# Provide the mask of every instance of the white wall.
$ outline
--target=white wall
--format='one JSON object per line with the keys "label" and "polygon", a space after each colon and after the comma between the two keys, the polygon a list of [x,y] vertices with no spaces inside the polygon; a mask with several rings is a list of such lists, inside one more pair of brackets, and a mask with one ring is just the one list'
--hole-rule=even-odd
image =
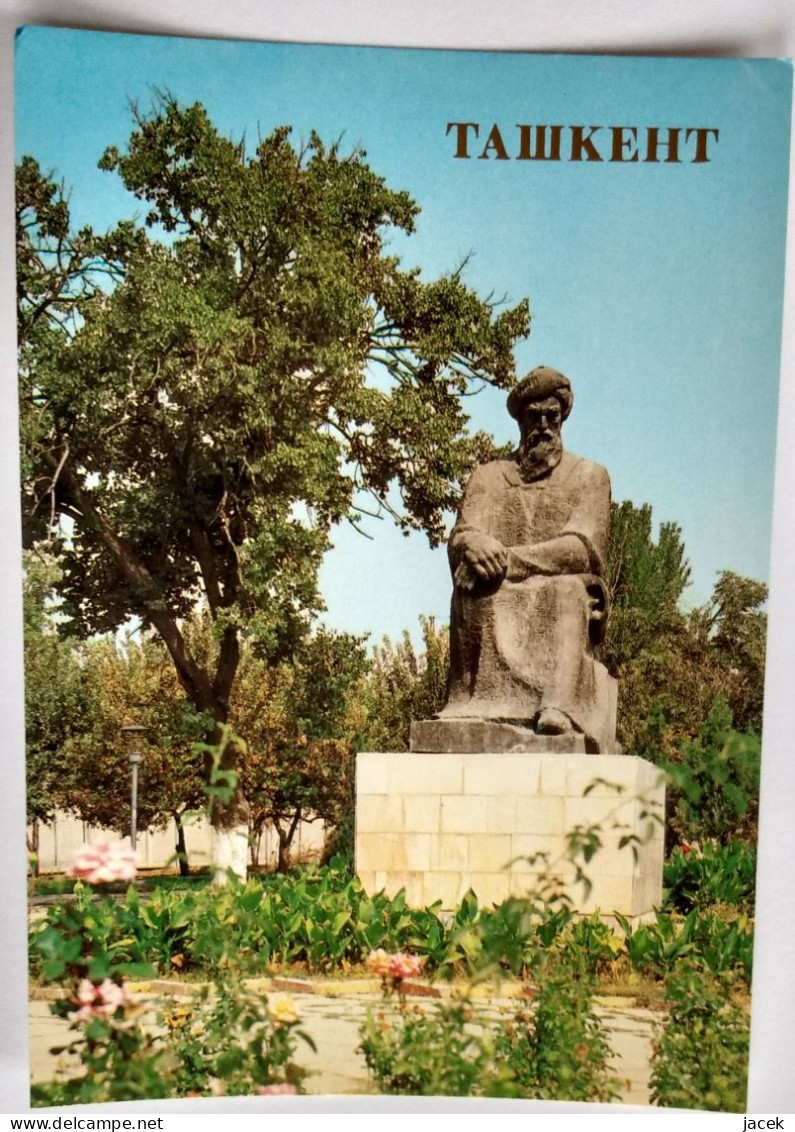
{"label": "white wall", "polygon": [[[64,871],[72,861],[75,851],[85,843],[92,843],[107,837],[118,838],[119,832],[91,826],[69,814],[59,812],[51,826],[39,823],[39,872]],[[175,868],[176,828],[172,822],[166,829],[148,833],[139,833],[137,839],[140,868],[163,868],[173,864]],[[211,864],[211,830],[206,820],[202,819],[187,824],[185,832],[189,863],[193,868]],[[291,854],[293,861],[308,856],[319,856],[323,847],[325,829],[323,821],[301,823],[294,837]],[[273,829],[266,828],[260,846],[259,863],[267,866],[276,864],[278,853],[278,837]],[[28,828],[29,845],[32,831]]]}

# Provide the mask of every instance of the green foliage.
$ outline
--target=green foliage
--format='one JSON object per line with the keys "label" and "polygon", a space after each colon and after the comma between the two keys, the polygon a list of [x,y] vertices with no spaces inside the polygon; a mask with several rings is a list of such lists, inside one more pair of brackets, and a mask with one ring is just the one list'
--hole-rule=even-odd
{"label": "green foliage", "polygon": [[[158,888],[146,899],[131,885],[121,904],[76,883],[74,896],[50,907],[45,921],[31,926],[31,963],[44,981],[122,985],[124,978],[179,971],[212,977],[215,984],[194,1007],[167,1010],[158,1021],[169,1033],[154,1046],[139,1023],[135,1007],[126,1002],[112,1015],[75,1023],[71,1049],[89,1073],[36,1088],[35,1103],[59,1104],[170,1095],[244,1094],[266,1086],[300,1089],[301,1075],[292,1061],[296,1041],[303,1037],[294,1008],[268,1002],[241,987],[240,976],[301,962],[310,971],[343,971],[379,949],[423,954],[427,973],[469,975],[471,986],[508,971],[529,981],[533,1001],[497,1024],[467,996],[409,1010],[399,980],[384,980],[384,990],[397,991],[398,1006],[389,998],[362,1030],[362,1049],[378,1086],[387,1093],[523,1097],[568,1100],[609,1100],[618,1092],[608,1067],[609,1048],[592,1003],[597,977],[625,969],[647,978],[668,977],[673,1013],[656,1055],[654,1086],[659,1103],[679,1105],[688,1089],[704,1088],[708,1108],[725,1103],[726,1091],[719,1051],[728,1047],[730,1059],[742,1057],[742,1016],[720,988],[750,982],[753,932],[746,914],[727,919],[700,911],[705,895],[693,893],[694,909],[685,917],[658,912],[654,923],[632,927],[619,915],[623,938],[596,917],[576,921],[552,874],[543,876],[527,899],[513,899],[496,908],[480,909],[474,893],[468,892],[450,918],[441,919],[438,907],[409,909],[404,894],[368,896],[337,860],[331,868],[307,868],[288,878],[280,875],[194,891]],[[674,1089],[679,1060],[687,1060],[699,1040],[705,1040],[706,1060]],[[571,837],[570,852],[589,861],[600,848],[587,829]],[[698,964],[689,1004],[679,974]],[[54,1004],[53,1011],[72,1018],[76,996]],[[708,1009],[717,1005],[718,1012],[713,1034]]]}
{"label": "green foliage", "polygon": [[565,949],[578,957],[585,971],[593,976],[608,975],[615,967],[617,960],[626,953],[626,942],[612,930],[611,926],[597,914],[572,921],[561,940]]}
{"label": "green foliage", "polygon": [[674,523],[661,523],[656,543],[652,536],[652,509],[647,503],[637,508],[629,500],[611,506],[611,530],[606,572],[612,607],[610,630],[602,657],[611,669],[616,670],[652,646],[659,634],[668,630],[679,619],[678,602],[690,579],[690,569],[686,561],[680,528]]}
{"label": "green foliage", "polygon": [[751,730],[761,734],[765,662],[767,615],[760,608],[767,600],[768,588],[763,584],[725,570],[719,576],[711,602],[704,612],[712,644],[728,667],[731,679],[727,692],[727,699],[732,712],[734,725],[740,731]]}
{"label": "green foliage", "polygon": [[375,1082],[382,1093],[397,1095],[450,1096],[520,1096],[508,1066],[498,1064],[493,1040],[483,1029],[472,1025],[473,1011],[468,1001],[441,1004],[430,1014],[402,1012],[395,1018],[382,1011],[375,1016],[371,1010],[362,1032],[361,1050]]}
{"label": "green foliage", "polygon": [[684,841],[714,839],[724,844],[737,837],[753,839],[757,826],[761,745],[758,736],[730,731],[731,716],[725,701],[718,700],[713,705],[696,739],[681,745],[678,754],[678,761],[664,764],[675,788],[672,797],[674,811],[670,823]]}
{"label": "green foliage", "polygon": [[[163,974],[172,973],[177,955],[179,969],[215,972],[231,953],[239,969],[257,974],[274,964],[305,963],[310,971],[326,971],[359,961],[378,946],[396,950],[408,947],[427,955],[432,968],[446,962],[449,935],[437,914],[439,908],[409,909],[402,893],[390,899],[382,893],[369,897],[357,879],[335,869],[310,867],[288,877],[277,875],[237,883],[233,880],[226,889],[180,892],[159,887],[143,901],[132,886],[122,905],[92,901],[89,888],[81,888],[77,899],[50,906],[45,922],[31,928],[31,954],[46,980],[86,973],[74,965],[81,954],[111,954],[118,963],[147,962]],[[71,940],[67,956],[53,950],[63,938]]]}
{"label": "green foliage", "polygon": [[31,1086],[31,1102],[32,1106],[57,1107],[74,1104],[90,1104],[142,1100],[170,1095],[169,1084],[163,1073],[163,1051],[155,1046],[133,1014],[126,1018],[127,1010],[119,1009],[111,1019],[96,1018],[86,1025],[75,1021],[71,1028],[75,1035],[67,1045],[56,1050],[79,1060],[82,1072],[69,1078],[61,1071],[54,1081]]}
{"label": "green foliage", "polygon": [[667,1107],[741,1113],[745,1110],[746,1100],[750,1030],[748,1010],[732,999],[732,981],[704,973],[697,963],[684,962],[677,966],[666,984],[670,1011],[659,1039],[655,1045],[652,1064],[651,1091],[653,1103]]}
{"label": "green foliage", "polygon": [[405,751],[409,749],[410,724],[414,720],[432,718],[445,703],[449,658],[449,630],[445,627],[437,629],[434,618],[422,617],[421,623],[424,650],[418,656],[407,630],[400,642],[394,644],[387,638],[374,650],[373,663],[363,683],[362,694],[365,717],[359,739],[361,750]]}
{"label": "green foliage", "polygon": [[765,585],[726,571],[719,575],[712,598],[706,606],[684,613],[680,602],[691,577],[679,528],[674,523],[662,523],[653,538],[651,507],[626,501],[612,506],[610,547],[605,571],[611,595],[611,619],[605,642],[597,650],[599,657],[619,680],[617,737],[624,748],[659,762],[675,760],[682,744],[691,741],[719,697],[728,704],[736,729],[760,732],[763,694],[766,618],[759,608],[768,594]]}
{"label": "green foliage", "polygon": [[742,977],[750,986],[753,963],[753,927],[747,915],[728,921],[715,914],[701,912],[695,908],[684,918],[657,911],[654,923],[641,923],[633,929],[625,918],[618,913],[614,913],[624,932],[627,957],[632,969],[645,976],[659,978],[672,971],[681,958],[700,959],[708,970],[716,974],[731,972]]}
{"label": "green foliage", "polygon": [[[370,897],[337,860],[328,868],[309,867],[286,876],[276,875],[252,878],[245,885],[232,881],[226,890],[160,887],[143,897],[131,886],[122,904],[92,900],[89,888],[76,885],[76,898],[51,905],[45,921],[31,928],[31,956],[34,967],[47,980],[88,974],[79,957],[85,954],[111,956],[111,966],[90,969],[97,977],[129,972],[129,964],[143,964],[163,975],[177,970],[199,974],[216,973],[231,954],[239,971],[252,974],[299,962],[314,972],[329,972],[361,963],[373,949],[407,950],[426,956],[426,971],[447,978],[463,974],[479,979],[501,971],[520,977],[534,976],[539,956],[551,950],[573,956],[590,975],[609,974],[622,964],[644,977],[661,978],[681,956],[698,954],[714,972],[736,971],[750,984],[753,950],[753,927],[747,915],[740,913],[726,920],[714,911],[700,911],[707,901],[696,894],[698,905],[686,918],[659,911],[653,923],[632,927],[620,915],[623,937],[595,918],[575,921],[565,901],[513,898],[496,907],[480,909],[472,892],[466,896],[450,918],[441,920],[438,904],[424,909],[409,909],[401,892],[391,899],[381,892]],[[61,939],[82,940],[60,951]]]}
{"label": "green foliage", "polygon": [[[405,192],[391,190],[357,151],[347,154],[312,135],[306,147],[293,148],[288,127],[276,130],[252,151],[218,133],[202,106],[183,107],[164,94],[147,115],[138,111],[126,151],[111,147],[101,160],[144,205],[144,226],[125,220],[105,236],[71,233],[65,195],[27,157],[18,172],[19,303],[22,351],[20,378],[26,540],[58,540],[61,519],[73,521],[73,537],[60,546],[63,574],[58,586],[71,629],[80,636],[114,630],[132,615],[155,627],[166,644],[179,679],[194,707],[223,722],[236,678],[242,630],[270,657],[290,655],[321,603],[316,577],[334,523],[357,520],[368,501],[437,543],[482,439],[468,437],[461,395],[484,380],[506,389],[514,382],[513,345],[530,330],[527,302],[499,312],[464,285],[460,270],[428,283],[384,251],[390,231],[412,232],[418,208]],[[201,599],[209,607],[219,647],[211,669],[193,655],[180,624]]]}
{"label": "green foliage", "polygon": [[279,840],[278,869],[286,870],[291,843],[301,820],[323,820],[331,829],[352,820],[354,801],[354,747],[359,713],[357,703],[359,682],[367,662],[360,638],[319,628],[298,645],[289,664],[271,665],[244,646],[237,686],[229,711],[237,729],[247,737],[247,753],[239,761],[243,789],[250,806],[250,827],[254,849],[266,824],[276,830]]}
{"label": "green foliage", "polygon": [[77,881],[73,898],[50,906],[45,922],[31,927],[30,954],[34,970],[38,968],[46,982],[87,978],[98,982],[106,978],[119,981],[124,977],[150,977],[156,972],[149,960],[160,961],[172,951],[162,924],[152,927],[152,920],[158,915],[157,903],[141,917],[139,897],[133,886],[129,887],[125,904],[119,907],[109,899],[95,900],[92,888]]}
{"label": "green foliage", "polygon": [[[198,1001],[190,1008],[165,1009],[156,1015],[150,1010],[147,1028],[143,1024],[146,1008],[126,999],[111,1015],[82,1019],[76,1012],[77,1000],[64,1000],[54,1005],[53,1012],[71,1020],[72,1040],[55,1051],[79,1060],[81,1072],[69,1077],[69,1070],[59,1069],[53,1082],[33,1085],[30,1096],[35,1107],[208,1095],[250,1095],[264,1086],[291,1086],[293,1092],[301,1092],[304,1073],[292,1060],[299,1039],[315,1048],[311,1038],[297,1027],[298,1015],[291,1007],[270,1002],[266,996],[249,991],[229,974],[214,983],[212,991],[205,987]],[[157,1038],[152,1035],[153,1023],[159,1031]]]}
{"label": "green foliage", "polygon": [[185,698],[163,643],[150,634],[137,636],[128,634],[124,639],[98,638],[79,646],[80,671],[85,685],[86,713],[80,729],[74,729],[62,739],[61,756],[71,768],[58,787],[58,807],[73,813],[89,824],[122,832],[130,828],[130,773],[128,744],[121,728],[131,723],[147,728],[138,738],[142,757],[138,779],[138,830],[161,829],[201,804],[204,789],[200,763],[195,757],[193,744],[207,732],[208,720]]}
{"label": "green foliage", "polygon": [[[370,1012],[362,1031],[361,1049],[380,1092],[410,1095],[506,1096],[569,1100],[609,1100],[618,1093],[608,1067],[609,1047],[602,1027],[592,1007],[594,984],[574,955],[564,956],[554,949],[545,954],[536,946],[534,968],[535,995],[532,1008],[520,1006],[509,1019],[496,1024],[478,1012],[469,996],[437,1004],[429,1011],[409,1010],[397,983],[399,1006],[397,1013],[390,1011],[390,987],[384,982],[385,1004],[379,1013]],[[472,918],[472,908],[458,913],[463,922]]]}
{"label": "green foliage", "polygon": [[507,1063],[520,1087],[520,1095],[544,1100],[609,1101],[618,1095],[617,1081],[610,1076],[608,1065],[610,1050],[603,1027],[592,1006],[592,997],[595,989],[593,978],[574,956],[562,956],[554,951],[539,961],[534,974],[537,989],[532,1008],[521,1010],[499,1029],[494,1050],[499,1061]]}
{"label": "green foliage", "polygon": [[725,846],[708,840],[703,846],[676,847],[665,863],[663,903],[664,907],[674,912],[689,913],[694,907],[703,910],[715,905],[729,905],[749,914],[753,914],[755,893],[756,851],[754,845],[734,840]]}
{"label": "green foliage", "polygon": [[64,791],[77,777],[73,763],[66,749],[67,740],[90,727],[92,701],[91,686],[86,680],[79,659],[57,633],[55,618],[57,611],[51,604],[51,594],[59,576],[58,566],[50,556],[26,554],[23,590],[23,616],[25,657],[26,777],[28,822],[51,822],[56,809],[64,805]]}
{"label": "green foliage", "polygon": [[228,974],[216,981],[211,996],[206,988],[198,1002],[193,1008],[166,1012],[164,1020],[170,1031],[168,1052],[164,1058],[171,1077],[169,1095],[250,1095],[264,1085],[289,1084],[300,1094],[305,1073],[293,1061],[298,1039],[315,1049],[313,1040],[298,1027],[299,1015],[292,1007],[278,1011],[263,993],[253,993]]}
{"label": "green foliage", "polygon": [[545,893],[541,899],[511,898],[492,909],[483,909],[478,919],[476,937],[479,945],[470,948],[475,962],[469,965],[472,975],[479,969],[493,970],[503,968],[520,978],[532,971],[532,965],[540,948],[552,947],[560,937],[572,917],[567,903],[549,899]]}
{"label": "green foliage", "polygon": [[343,813],[338,821],[326,835],[321,864],[330,866],[338,871],[353,873],[355,858],[355,816],[352,807]]}

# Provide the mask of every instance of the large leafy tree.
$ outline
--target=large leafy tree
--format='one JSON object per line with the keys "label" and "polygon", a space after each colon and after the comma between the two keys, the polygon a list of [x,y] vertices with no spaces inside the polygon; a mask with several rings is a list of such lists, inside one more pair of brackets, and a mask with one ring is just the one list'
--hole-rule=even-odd
{"label": "large leafy tree", "polygon": [[[132,615],[158,630],[189,700],[218,723],[225,722],[238,668],[242,627],[269,657],[290,653],[305,631],[307,617],[321,605],[316,574],[333,525],[372,507],[441,540],[444,512],[456,503],[462,478],[483,441],[466,435],[461,396],[482,379],[506,388],[514,381],[513,344],[530,329],[527,302],[500,312],[466,287],[458,271],[429,283],[384,252],[388,230],[412,231],[418,209],[406,193],[391,190],[357,151],[346,155],[313,135],[305,147],[294,148],[287,128],[278,129],[251,151],[219,134],[200,105],[183,108],[166,95],[148,116],[139,113],[126,151],[109,149],[100,162],[146,205],[143,225],[126,219],[107,235],[71,231],[63,192],[27,157],[19,168],[17,205],[24,517],[28,543],[61,538],[63,608],[74,632],[84,635],[115,629]],[[210,668],[194,655],[180,625],[200,599],[209,606],[219,646]],[[240,791],[214,817],[221,830],[245,821],[246,802]],[[224,763],[235,762],[231,744]]]}

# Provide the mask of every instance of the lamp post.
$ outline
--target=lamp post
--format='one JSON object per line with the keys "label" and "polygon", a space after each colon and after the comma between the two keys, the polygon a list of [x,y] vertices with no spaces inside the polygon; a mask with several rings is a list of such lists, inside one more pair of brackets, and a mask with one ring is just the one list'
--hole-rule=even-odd
{"label": "lamp post", "polygon": [[141,745],[141,737],[148,729],[143,725],[128,725],[121,728],[121,732],[127,742],[129,751],[129,759],[131,770],[131,811],[130,830],[131,844],[132,850],[136,849],[137,833],[137,806],[138,784],[138,768],[142,760]]}

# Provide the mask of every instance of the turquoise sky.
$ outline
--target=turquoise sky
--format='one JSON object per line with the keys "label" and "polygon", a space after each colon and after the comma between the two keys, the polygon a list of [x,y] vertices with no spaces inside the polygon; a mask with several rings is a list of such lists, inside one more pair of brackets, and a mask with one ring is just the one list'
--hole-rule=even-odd
{"label": "turquoise sky", "polygon": [[[416,235],[392,241],[405,265],[420,265],[427,278],[456,267],[469,254],[466,280],[483,293],[530,298],[534,330],[516,354],[520,373],[542,363],[561,369],[572,379],[576,403],[564,434],[567,447],[609,467],[615,498],[652,503],[655,519],[679,522],[695,579],[687,598],[703,602],[723,568],[766,581],[768,572],[782,299],[791,70],[787,63],[766,60],[601,58],[198,41],[27,27],[17,43],[17,152],[30,153],[71,187],[73,220],[101,228],[142,209],[113,175],[98,171],[97,162],[107,144],[123,146],[131,130],[130,99],[147,106],[153,88],[167,89],[183,102],[202,101],[220,130],[254,139],[281,124],[292,124],[296,141],[317,130],[324,139],[365,146],[371,164],[395,189],[407,189],[422,208]],[[421,612],[447,620],[450,585],[444,551],[430,552],[423,536],[403,537],[385,523],[374,522],[372,543],[342,528],[322,572],[330,624],[377,638],[416,626]],[[517,123],[718,128],[707,164],[638,164],[456,160],[449,121],[477,121],[485,134],[496,121],[514,153]],[[473,427],[489,429],[501,443],[515,433],[501,394],[487,391],[469,401]]]}

